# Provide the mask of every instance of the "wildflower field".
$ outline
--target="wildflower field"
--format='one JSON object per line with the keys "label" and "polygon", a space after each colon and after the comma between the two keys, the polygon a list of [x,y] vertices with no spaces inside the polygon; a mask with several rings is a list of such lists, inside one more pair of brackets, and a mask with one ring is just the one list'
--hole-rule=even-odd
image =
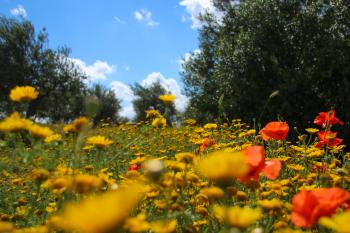
{"label": "wildflower field", "polygon": [[[287,122],[273,121],[258,130],[238,119],[221,124],[211,123],[201,126],[192,119],[187,119],[178,127],[167,125],[166,116],[162,116],[156,109],[146,112],[149,121],[116,125],[105,123],[93,126],[87,116],[80,117],[68,124],[45,125],[36,123],[16,111],[0,122],[0,232],[79,232],[96,233],[119,232],[152,232],[159,233],[182,232],[334,232],[350,233],[350,154],[344,152],[342,141],[332,129],[333,125],[343,125],[342,119],[338,119],[334,110],[321,112],[315,117],[313,125],[299,133],[297,142],[292,143],[287,140],[292,130]],[[33,87],[18,87],[9,94],[14,104],[24,105],[39,95]],[[175,96],[160,96],[165,103],[174,101]]]}

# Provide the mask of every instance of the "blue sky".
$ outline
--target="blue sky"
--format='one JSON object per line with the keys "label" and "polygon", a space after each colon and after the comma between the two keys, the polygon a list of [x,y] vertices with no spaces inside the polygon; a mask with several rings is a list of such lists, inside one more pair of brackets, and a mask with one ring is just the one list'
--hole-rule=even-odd
{"label": "blue sky", "polygon": [[89,77],[90,83],[101,83],[114,89],[117,95],[122,101],[123,110],[122,115],[132,117],[134,113],[131,106],[131,102],[134,97],[128,85],[138,82],[142,85],[149,85],[157,80],[161,82],[164,87],[178,96],[176,106],[182,111],[186,105],[187,98],[181,94],[180,63],[181,58],[188,56],[189,51],[198,51],[198,30],[200,26],[197,15],[205,9],[213,9],[209,0],[84,0],[0,0],[0,15],[23,17],[31,21],[37,30],[45,27],[49,34],[49,47],[54,48],[64,45],[72,49],[71,58]]}

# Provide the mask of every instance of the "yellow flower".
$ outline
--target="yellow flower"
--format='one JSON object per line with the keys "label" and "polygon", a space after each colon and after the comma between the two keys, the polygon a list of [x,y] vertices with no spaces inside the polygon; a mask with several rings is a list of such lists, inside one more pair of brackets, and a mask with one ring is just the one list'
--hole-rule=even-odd
{"label": "yellow flower", "polygon": [[8,222],[4,222],[0,221],[0,233],[4,233],[13,232],[14,228],[13,224]]}
{"label": "yellow flower", "polygon": [[74,190],[78,193],[86,193],[92,191],[92,190],[100,187],[102,183],[102,179],[98,177],[90,175],[89,175],[79,174],[81,175],[77,175],[74,179]]}
{"label": "yellow flower", "polygon": [[257,205],[258,205],[264,208],[269,209],[279,209],[283,207],[283,202],[278,199],[275,198],[270,200],[267,199],[263,200],[259,200],[257,201]]}
{"label": "yellow flower", "polygon": [[177,226],[177,222],[174,218],[174,220],[166,220],[156,221],[151,223],[151,230],[156,233],[170,233],[175,231]]}
{"label": "yellow flower", "polygon": [[10,95],[10,99],[15,102],[28,101],[29,101],[33,100],[37,98],[39,94],[35,89],[34,87],[28,86],[18,86],[11,90]]}
{"label": "yellow flower", "polygon": [[342,213],[334,215],[330,218],[328,217],[324,217],[320,218],[319,223],[321,225],[331,229],[338,233],[350,233],[350,210],[349,210]]}
{"label": "yellow flower", "polygon": [[142,186],[139,184],[133,184],[127,187],[123,187],[114,192],[109,192],[98,196],[94,196],[86,199],[77,204],[70,204],[66,207],[56,223],[58,228],[68,231],[75,231],[87,233],[103,233],[113,231],[117,226],[121,225],[138,202],[141,197]]}
{"label": "yellow flower", "polygon": [[191,119],[186,119],[184,122],[185,124],[190,125],[195,125],[196,124],[196,120],[194,119],[193,119],[189,118]]}
{"label": "yellow flower", "polygon": [[92,136],[87,139],[87,143],[88,145],[92,145],[97,147],[100,148],[104,148],[113,143],[113,141],[105,138],[104,136]]}
{"label": "yellow flower", "polygon": [[48,137],[53,135],[54,133],[50,128],[34,124],[33,124],[28,127],[28,131],[35,137],[44,139]]}
{"label": "yellow flower", "polygon": [[224,191],[221,189],[217,187],[213,186],[211,187],[205,188],[201,190],[201,193],[207,196],[208,198],[213,199],[220,199],[224,197],[225,195]]}
{"label": "yellow flower", "polygon": [[165,118],[163,117],[159,117],[155,118],[152,122],[152,126],[155,127],[165,127],[167,123]]}
{"label": "yellow flower", "polygon": [[141,213],[134,217],[126,219],[125,224],[124,222],[123,228],[129,232],[135,233],[147,231],[150,227],[150,225],[146,220],[146,215],[143,213]]}
{"label": "yellow flower", "polygon": [[206,129],[216,129],[218,127],[217,124],[213,123],[209,123],[205,124],[203,128]]}
{"label": "yellow flower", "polygon": [[173,103],[176,98],[176,96],[171,94],[166,94],[168,95],[160,95],[159,98],[161,100],[166,104],[170,104]]}
{"label": "yellow flower", "polygon": [[310,134],[314,134],[318,132],[319,130],[315,128],[308,128],[304,130]]}
{"label": "yellow flower", "polygon": [[243,229],[246,228],[257,221],[262,217],[262,213],[261,209],[255,208],[257,209],[253,209],[246,206],[242,208],[242,207],[235,206],[227,209],[227,222],[230,226],[239,228]]}
{"label": "yellow flower", "polygon": [[44,142],[46,143],[50,143],[56,141],[58,141],[62,139],[62,136],[59,134],[54,134],[52,135],[51,135],[45,138]]}
{"label": "yellow flower", "polygon": [[80,131],[89,124],[89,119],[83,116],[76,118],[72,123],[68,124],[63,127],[63,131],[66,133],[74,132],[78,132]]}
{"label": "yellow flower", "polygon": [[17,112],[15,112],[10,115],[10,116],[6,118],[2,121],[0,123],[0,131],[5,132],[15,132],[28,129],[28,127],[32,125],[33,123],[33,122],[27,119],[21,117],[19,113]]}
{"label": "yellow flower", "polygon": [[200,160],[197,167],[198,171],[204,176],[210,179],[215,181],[224,180],[241,177],[247,174],[249,170],[245,157],[241,152],[231,152],[219,151],[210,154],[206,157]]}
{"label": "yellow flower", "polygon": [[147,110],[146,113],[146,118],[157,118],[162,116],[160,112],[157,110]]}

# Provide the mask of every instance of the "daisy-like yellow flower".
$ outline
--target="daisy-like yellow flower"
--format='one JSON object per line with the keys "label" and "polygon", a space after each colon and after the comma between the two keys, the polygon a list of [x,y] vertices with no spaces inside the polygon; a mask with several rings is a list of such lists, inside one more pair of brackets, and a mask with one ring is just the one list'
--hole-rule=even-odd
{"label": "daisy-like yellow flower", "polygon": [[33,100],[37,98],[39,94],[34,87],[28,86],[17,86],[13,89],[12,89],[9,96],[12,101],[16,102],[29,101]]}
{"label": "daisy-like yellow flower", "polygon": [[155,118],[152,122],[152,126],[155,127],[166,127],[167,122],[165,118],[163,117],[159,117]]}
{"label": "daisy-like yellow flower", "polygon": [[125,222],[123,226],[123,228],[129,232],[136,233],[140,232],[144,232],[148,230],[150,228],[150,224],[147,222],[146,218],[146,214],[142,213],[141,213],[136,216],[137,217],[128,218]]}
{"label": "daisy-like yellow flower", "polygon": [[342,213],[334,215],[331,217],[324,217],[320,218],[319,223],[319,224],[323,226],[331,229],[338,233],[349,233],[350,231],[350,210],[349,210]]}
{"label": "daisy-like yellow flower", "polygon": [[315,128],[308,128],[304,130],[310,134],[314,134],[318,132],[319,130]]}
{"label": "daisy-like yellow flower", "polygon": [[170,104],[174,102],[176,98],[176,96],[172,94],[168,94],[164,95],[160,95],[159,98],[161,100],[166,104]]}
{"label": "daisy-like yellow flower", "polygon": [[237,178],[242,177],[248,173],[249,169],[245,156],[240,152],[235,152],[217,151],[219,152],[214,152],[210,154],[204,158],[200,160],[198,164],[197,169],[199,173],[208,178],[215,181],[226,180],[233,178]]}
{"label": "daisy-like yellow flower", "polygon": [[283,202],[278,199],[274,198],[275,199],[267,200],[269,199],[259,200],[257,201],[257,205],[258,205],[264,208],[269,209],[279,209],[283,207]]}
{"label": "daisy-like yellow flower", "polygon": [[205,195],[210,199],[220,199],[224,197],[225,195],[225,193],[221,188],[213,186],[211,187],[205,188],[201,190],[201,193]]}
{"label": "daisy-like yellow flower", "polygon": [[23,130],[27,130],[29,126],[30,126],[34,123],[33,122],[27,119],[21,117],[19,113],[17,112],[15,112],[13,113],[2,121],[0,123],[0,131],[3,132],[15,132]]}
{"label": "daisy-like yellow flower", "polygon": [[13,224],[9,222],[4,222],[0,221],[0,233],[2,233],[13,232],[13,231],[15,228]]}
{"label": "daisy-like yellow flower", "polygon": [[92,145],[98,148],[104,148],[108,146],[113,143],[113,141],[108,139],[103,136],[97,135],[99,136],[93,136],[88,138],[86,142],[88,145]]}
{"label": "daisy-like yellow flower", "polygon": [[227,211],[227,222],[230,226],[237,227],[243,229],[247,228],[250,225],[254,223],[259,220],[262,216],[262,212],[260,208],[253,209],[246,206],[242,208],[243,207],[233,206],[235,207],[230,207]]}
{"label": "daisy-like yellow flower", "polygon": [[226,222],[229,226],[244,229],[246,228],[257,221],[262,217],[262,213],[261,209],[257,208],[253,209],[246,206],[244,207],[232,206],[234,207],[227,208],[223,206],[214,206],[213,211],[215,218],[217,218],[221,223]]}
{"label": "daisy-like yellow flower", "polygon": [[146,118],[157,118],[162,116],[160,112],[157,110],[150,109],[152,110],[147,110],[146,113]]}
{"label": "daisy-like yellow flower", "polygon": [[70,204],[64,208],[63,212],[55,222],[56,226],[66,231],[82,232],[87,233],[104,233],[113,231],[122,224],[142,196],[142,185],[134,183],[127,187],[120,187],[117,191],[113,191],[97,196],[93,196],[82,201],[76,204]]}
{"label": "daisy-like yellow flower", "polygon": [[164,220],[156,221],[151,223],[151,230],[156,233],[168,233],[175,232],[177,225],[177,220],[175,219],[173,220]]}
{"label": "daisy-like yellow flower", "polygon": [[50,136],[54,135],[54,133],[50,128],[34,124],[33,124],[29,126],[27,130],[35,137],[39,138],[44,139]]}
{"label": "daisy-like yellow flower", "polygon": [[89,124],[89,119],[86,117],[82,116],[77,118],[72,122],[73,123],[68,124],[63,127],[63,131],[66,133],[74,132],[78,132],[80,131]]}
{"label": "daisy-like yellow flower", "polygon": [[212,130],[217,128],[218,127],[217,124],[213,123],[209,123],[205,124],[203,128],[206,129],[211,129]]}
{"label": "daisy-like yellow flower", "polygon": [[47,143],[52,143],[50,142],[58,141],[62,139],[62,135],[58,134],[54,134],[52,135],[51,135],[45,138],[44,142]]}

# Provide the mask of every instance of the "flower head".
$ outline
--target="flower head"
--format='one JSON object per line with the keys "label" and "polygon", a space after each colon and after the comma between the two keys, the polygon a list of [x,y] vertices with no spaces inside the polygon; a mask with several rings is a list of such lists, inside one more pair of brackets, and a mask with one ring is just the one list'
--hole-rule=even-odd
{"label": "flower head", "polygon": [[141,186],[137,184],[133,184],[127,187],[121,188],[114,192],[109,192],[99,196],[94,196],[86,199],[77,204],[71,204],[66,207],[56,223],[59,228],[69,231],[75,231],[89,233],[103,233],[112,231],[117,226],[122,224],[137,203],[141,197]]}
{"label": "flower head", "polygon": [[325,216],[329,216],[333,214],[339,206],[348,201],[349,201],[350,195],[346,190],[339,188],[320,188],[318,189],[314,189],[310,191],[302,190],[298,193],[292,198],[292,221],[296,226],[303,227],[310,227],[316,224],[319,218]]}
{"label": "flower head", "polygon": [[86,143],[89,145],[92,145],[99,148],[104,148],[113,143],[113,141],[108,139],[103,136],[93,136],[88,138]]}
{"label": "flower head", "polygon": [[173,103],[176,98],[176,96],[172,94],[168,94],[164,95],[160,95],[159,98],[161,100],[166,104],[170,104]]}
{"label": "flower head", "polygon": [[320,218],[319,223],[319,224],[331,229],[337,232],[338,233],[349,233],[350,231],[350,210],[349,210],[342,213],[334,215],[331,218],[325,217]]}
{"label": "flower head", "polygon": [[271,139],[278,140],[284,140],[286,137],[289,131],[289,127],[287,123],[283,122],[271,122],[267,124],[260,132],[261,135],[264,140],[267,141]]}
{"label": "flower head", "polygon": [[241,177],[247,174],[249,168],[245,158],[243,154],[239,152],[233,152],[219,151],[210,154],[199,161],[197,168],[200,173],[204,176],[210,179],[215,181],[224,180]]}
{"label": "flower head", "polygon": [[33,122],[27,119],[21,117],[19,113],[17,112],[15,112],[13,113],[2,121],[0,123],[0,131],[5,132],[15,132],[23,130],[27,130],[33,123]]}
{"label": "flower head", "polygon": [[324,130],[326,131],[319,131],[317,135],[319,139],[319,141],[316,145],[317,148],[321,148],[324,144],[325,145],[328,147],[336,146],[342,143],[343,139],[337,138],[337,132],[333,132],[329,130]]}
{"label": "flower head", "polygon": [[320,112],[318,116],[315,118],[314,123],[318,125],[320,125],[324,128],[326,128],[328,124],[329,125],[333,125],[337,124],[342,125],[344,124],[339,118],[335,117],[335,110],[331,110],[327,112]]}
{"label": "flower head", "polygon": [[11,100],[15,102],[29,101],[33,100],[37,98],[39,94],[35,89],[34,87],[28,86],[16,86],[15,88],[11,90],[10,95],[9,95]]}

